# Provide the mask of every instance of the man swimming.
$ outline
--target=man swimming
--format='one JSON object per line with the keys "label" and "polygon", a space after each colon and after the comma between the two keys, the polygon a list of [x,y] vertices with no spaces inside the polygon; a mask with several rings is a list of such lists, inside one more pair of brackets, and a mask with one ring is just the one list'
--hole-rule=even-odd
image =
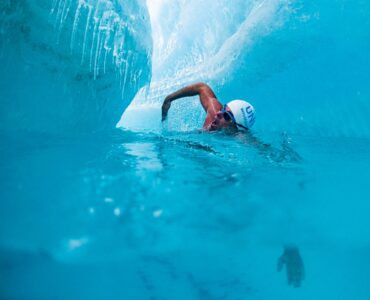
{"label": "man swimming", "polygon": [[241,130],[248,131],[253,125],[255,121],[255,111],[252,105],[246,101],[242,100],[234,100],[224,105],[219,102],[215,94],[207,84],[203,83],[197,83],[185,87],[167,96],[164,101],[162,107],[162,121],[166,120],[168,112],[172,101],[180,98],[198,95],[202,106],[206,113],[207,114],[202,128],[206,131],[226,130],[231,131]]}
{"label": "man swimming", "polygon": [[[224,105],[219,102],[215,94],[207,84],[203,83],[197,83],[185,87],[167,96],[164,101],[162,107],[162,121],[165,121],[172,102],[173,101],[180,98],[199,95],[200,101],[207,114],[202,128],[206,131],[224,130],[234,132],[240,130],[248,132],[255,122],[255,111],[252,105],[246,101],[242,100],[233,100]],[[282,271],[283,266],[286,266],[286,271],[288,284],[298,288],[304,278],[304,268],[303,261],[300,255],[298,247],[292,246],[284,246],[284,251],[278,260],[277,270]],[[257,138],[250,134],[248,137],[248,143],[256,145],[260,149],[264,151],[268,150],[271,159],[276,152],[275,159],[279,161],[286,159],[287,154],[296,160],[300,160],[299,155],[294,151],[285,146],[285,151],[272,151],[270,145],[260,142]]]}

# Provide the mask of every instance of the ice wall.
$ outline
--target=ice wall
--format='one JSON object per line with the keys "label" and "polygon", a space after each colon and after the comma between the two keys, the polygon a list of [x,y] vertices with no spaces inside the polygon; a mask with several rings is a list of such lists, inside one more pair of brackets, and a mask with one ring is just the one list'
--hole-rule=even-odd
{"label": "ice wall", "polygon": [[[258,116],[254,130],[263,132],[273,130],[305,135],[370,137],[369,101],[370,39],[369,27],[370,5],[365,1],[295,1],[273,0],[234,1],[218,0],[190,1],[148,0],[153,32],[153,78],[149,93],[139,93],[124,115],[119,125],[137,130],[160,129],[160,106],[166,94],[186,84],[198,81],[206,81],[214,88],[220,100],[225,103],[231,99],[244,98],[251,101],[257,109]],[[169,116],[169,128],[175,130],[193,129],[201,126],[204,115],[197,100],[184,100],[174,103]]]}
{"label": "ice wall", "polygon": [[6,132],[20,130],[53,133],[74,133],[89,132],[106,128],[113,128],[124,110],[130,102],[138,89],[149,83],[151,74],[151,59],[152,45],[150,25],[145,2],[141,0],[122,1],[112,0],[2,0],[0,6],[0,129]]}

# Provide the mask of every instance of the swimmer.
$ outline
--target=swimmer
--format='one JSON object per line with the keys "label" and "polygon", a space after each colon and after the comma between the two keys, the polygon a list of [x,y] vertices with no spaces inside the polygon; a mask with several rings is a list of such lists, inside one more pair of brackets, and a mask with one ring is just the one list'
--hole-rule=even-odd
{"label": "swimmer", "polygon": [[283,151],[261,141],[255,136],[251,134],[250,129],[255,124],[256,114],[254,107],[248,102],[244,100],[233,100],[224,105],[219,101],[211,88],[206,83],[198,83],[184,87],[177,91],[166,96],[162,106],[162,122],[166,120],[172,102],[180,98],[199,95],[199,99],[202,106],[206,113],[206,117],[203,126],[203,131],[218,131],[222,130],[228,133],[232,133],[243,132],[247,134],[235,135],[238,139],[247,144],[253,145],[268,157],[275,162],[290,161],[297,161],[301,160],[299,154],[289,147],[285,141],[282,146]]}
{"label": "swimmer", "polygon": [[[234,132],[243,131],[248,133],[248,144],[253,144],[266,153],[276,162],[287,160],[288,156],[292,161],[300,161],[300,156],[295,151],[284,145],[284,151],[279,151],[271,147],[271,145],[265,144],[260,141],[249,132],[255,121],[255,111],[252,105],[246,101],[242,100],[233,100],[224,105],[222,105],[210,87],[204,83],[197,83],[185,87],[175,92],[168,95],[165,99],[162,106],[162,121],[166,120],[170,108],[173,101],[180,98],[199,95],[200,102],[206,113],[206,117],[203,126],[203,131],[214,131],[223,130],[229,132]],[[288,284],[294,287],[300,287],[301,282],[304,278],[304,268],[303,261],[300,255],[298,247],[292,246],[284,246],[284,253],[279,257],[277,267],[278,271],[282,270],[285,265]]]}
{"label": "swimmer", "polygon": [[203,130],[208,131],[214,131],[221,130],[232,131],[234,132],[239,130],[248,131],[253,125],[255,121],[255,111],[252,105],[246,101],[242,100],[233,100],[224,105],[222,105],[210,87],[204,83],[197,83],[185,87],[167,96],[164,101],[162,107],[162,121],[165,121],[172,102],[177,99],[185,97],[199,95],[200,102],[207,115],[206,116],[203,126]]}

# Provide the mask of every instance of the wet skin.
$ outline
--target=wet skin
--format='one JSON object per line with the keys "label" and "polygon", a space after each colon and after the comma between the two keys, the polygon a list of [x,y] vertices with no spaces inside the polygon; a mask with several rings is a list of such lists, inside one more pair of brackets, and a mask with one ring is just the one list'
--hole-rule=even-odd
{"label": "wet skin", "polygon": [[[235,125],[233,124],[231,120],[227,120],[224,118],[224,114],[222,111],[218,111],[214,116],[214,117],[213,121],[209,124],[205,122],[205,123],[203,126],[204,129],[208,131],[227,130],[225,131],[235,130],[237,129]],[[228,107],[226,105],[226,110],[230,111]]]}
{"label": "wet skin", "polygon": [[[236,130],[236,126],[230,121],[225,120],[223,112],[221,112],[223,106],[218,100],[216,96],[212,90],[207,84],[201,83],[197,83],[181,89],[171,94],[166,97],[162,106],[162,122],[166,119],[172,101],[180,98],[198,95],[203,108],[207,114],[203,126],[203,130],[207,131],[228,130]],[[225,110],[230,110],[227,106]]]}

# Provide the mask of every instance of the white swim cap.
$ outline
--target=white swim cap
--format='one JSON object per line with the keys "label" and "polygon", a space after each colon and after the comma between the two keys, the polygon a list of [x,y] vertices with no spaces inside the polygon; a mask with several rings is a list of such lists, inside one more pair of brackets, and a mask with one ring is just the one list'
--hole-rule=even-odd
{"label": "white swim cap", "polygon": [[255,110],[253,106],[249,103],[247,101],[241,100],[233,100],[226,104],[227,105],[231,111],[235,119],[235,121],[239,128],[248,129],[252,127],[255,122]]}

